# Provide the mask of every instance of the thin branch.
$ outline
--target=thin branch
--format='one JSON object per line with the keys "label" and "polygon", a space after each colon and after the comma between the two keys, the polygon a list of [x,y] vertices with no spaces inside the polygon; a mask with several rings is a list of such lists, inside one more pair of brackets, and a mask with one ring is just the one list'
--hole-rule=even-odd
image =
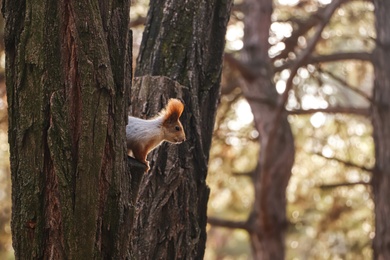
{"label": "thin branch", "polygon": [[318,9],[318,11],[312,15],[306,20],[304,21],[296,19],[290,19],[290,21],[295,23],[298,27],[297,29],[292,32],[291,36],[287,38],[283,41],[285,45],[285,49],[281,51],[281,53],[271,59],[274,61],[280,59],[286,58],[290,52],[294,50],[297,45],[298,39],[305,34],[313,27],[317,25],[320,21],[321,14],[324,12],[325,7]]}
{"label": "thin branch", "polygon": [[351,86],[347,81],[340,77],[329,71],[327,71],[321,70],[322,73],[326,73],[327,74],[335,80],[339,82],[342,86],[352,91],[361,96],[371,103],[373,103],[374,102],[371,97],[364,92],[359,89],[359,88]]}
{"label": "thin branch", "polygon": [[[328,62],[334,62],[346,60],[351,60],[372,61],[372,53],[364,52],[345,52],[341,53],[335,53],[327,55],[322,55],[310,56],[306,59],[303,61],[302,66],[310,64],[314,64]],[[287,62],[280,66],[274,68],[274,72],[279,72],[285,69],[289,69],[294,63],[294,60]]]}
{"label": "thin branch", "polygon": [[293,80],[298,70],[304,63],[306,59],[310,56],[314,49],[317,43],[321,36],[322,32],[328,23],[334,12],[341,4],[348,0],[335,0],[328,4],[325,9],[323,15],[323,19],[319,25],[318,25],[314,35],[308,42],[306,49],[303,50],[292,63],[291,70],[289,77],[286,83],[286,89],[282,97],[281,108],[282,110],[285,105],[288,98],[288,93],[291,89],[293,84]]}
{"label": "thin branch", "polygon": [[[281,22],[290,22],[295,24],[298,28],[293,31],[291,37],[285,38],[283,42],[286,47],[281,53],[271,59],[274,61],[280,59],[284,59],[288,57],[288,54],[296,48],[299,37],[303,36],[305,34],[312,28],[316,26],[320,23],[328,23],[329,20],[327,12],[328,12],[331,4],[325,6],[318,9],[316,13],[312,14],[310,17],[305,20],[295,19],[290,19],[286,21],[278,21]],[[340,5],[339,3],[335,5]]]}
{"label": "thin branch", "polygon": [[238,84],[235,83],[237,82],[229,82],[225,84],[221,84],[221,96],[228,95],[232,93],[236,88],[239,88]]}
{"label": "thin branch", "polygon": [[322,55],[312,56],[308,58],[308,63],[313,64],[311,63],[327,62],[331,62],[343,60],[356,60],[367,61],[371,62],[372,60],[372,53],[366,52],[342,52],[338,53],[335,53],[327,55]]}
{"label": "thin branch", "polygon": [[221,219],[213,217],[208,217],[207,222],[212,225],[222,227],[234,229],[243,229],[249,231],[250,229],[250,227],[247,221],[234,221]]}
{"label": "thin branch", "polygon": [[257,75],[256,74],[251,68],[251,67],[242,62],[237,59],[232,55],[228,53],[225,53],[224,57],[224,61],[230,64],[228,65],[240,72],[241,76],[248,82],[251,82],[256,79]]}
{"label": "thin branch", "polygon": [[[221,106],[219,106],[219,110],[220,116],[219,115],[216,119],[216,124],[217,128],[215,129],[214,130],[214,135],[218,136],[220,131],[221,122],[224,122],[226,119],[228,115],[228,111],[232,104],[236,102],[240,99],[241,95],[240,94],[236,94],[229,100],[227,106],[224,106],[224,109],[221,109]],[[224,136],[227,134],[223,134]]]}
{"label": "thin branch", "polygon": [[348,186],[363,185],[371,185],[371,183],[370,182],[358,181],[360,182],[355,182],[349,183],[351,182],[342,183],[328,184],[324,184],[319,186],[320,189],[331,189],[335,188]]}
{"label": "thin branch", "polygon": [[136,27],[142,25],[144,25],[146,21],[146,17],[141,17],[141,16],[136,19],[131,21],[130,22],[130,23],[129,27],[131,28]]}
{"label": "thin branch", "polygon": [[248,172],[238,173],[240,172],[233,172],[232,174],[237,177],[248,177],[253,178],[256,172],[256,169]]}
{"label": "thin branch", "polygon": [[334,114],[338,113],[358,115],[368,117],[370,114],[369,108],[363,108],[343,107],[330,107],[326,108],[314,109],[299,110],[295,110],[287,111],[288,114],[295,115],[302,115],[313,114],[318,112]]}
{"label": "thin branch", "polygon": [[335,157],[331,158],[325,156],[320,153],[315,153],[313,154],[329,160],[333,160],[345,165],[345,166],[350,167],[356,168],[361,170],[364,171],[372,173],[375,170],[372,168],[370,168],[358,165],[352,162],[343,160]]}

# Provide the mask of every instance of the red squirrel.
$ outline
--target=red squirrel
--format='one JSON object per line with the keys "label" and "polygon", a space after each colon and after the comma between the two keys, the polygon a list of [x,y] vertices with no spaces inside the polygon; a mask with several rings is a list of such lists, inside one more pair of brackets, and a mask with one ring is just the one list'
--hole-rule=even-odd
{"label": "red squirrel", "polygon": [[150,169],[148,161],[146,159],[148,153],[160,145],[164,140],[173,143],[181,143],[186,139],[182,124],[179,119],[184,109],[184,105],[179,99],[170,99],[164,109],[154,118],[147,120],[142,119],[130,116],[128,118],[128,123],[126,127],[126,131],[127,149],[132,151],[135,158],[146,165],[148,170]]}

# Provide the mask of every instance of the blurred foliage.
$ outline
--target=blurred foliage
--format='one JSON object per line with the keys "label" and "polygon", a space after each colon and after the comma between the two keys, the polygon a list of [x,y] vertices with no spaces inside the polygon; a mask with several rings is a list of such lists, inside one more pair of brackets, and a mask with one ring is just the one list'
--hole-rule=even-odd
{"label": "blurred foliage", "polygon": [[[371,167],[373,163],[373,142],[371,136],[370,122],[366,119],[343,115],[327,115],[323,126],[316,128],[311,125],[310,120],[313,116],[291,117],[291,124],[293,128],[297,154],[292,176],[288,188],[288,216],[290,223],[286,242],[288,259],[302,259],[302,255],[307,259],[371,259],[371,240],[373,236],[373,203],[371,199],[369,185],[370,173],[361,169],[359,166]],[[356,164],[356,167],[346,166],[344,162]],[[362,183],[348,186],[349,183]]]}
{"label": "blurred foliage", "polygon": [[[374,164],[374,149],[371,134],[372,130],[369,118],[354,115],[319,113],[308,115],[300,115],[292,113],[289,118],[295,138],[296,158],[287,192],[288,206],[287,212],[289,223],[286,239],[286,259],[372,259],[371,240],[374,236],[373,217],[373,206],[369,183],[371,177],[370,169]],[[217,116],[212,148],[210,152],[208,183],[211,189],[208,211],[210,216],[236,221],[246,221],[254,203],[251,173],[256,167],[260,148],[257,140],[258,134],[252,124],[253,118],[249,106],[241,95],[240,85],[245,84],[238,72],[233,70],[225,63],[222,80],[222,96]],[[368,107],[372,89],[373,69],[369,62],[352,60],[308,65],[301,68],[294,80],[294,87],[290,94],[287,109],[292,111],[296,109],[327,108],[333,106],[356,107]],[[373,6],[369,1],[350,1],[338,9],[325,29],[315,51],[317,55],[345,52],[371,51],[375,45]],[[298,44],[284,57],[279,56],[288,46],[283,42],[331,0],[275,0],[273,20],[269,41],[272,46],[269,52],[276,68],[282,65],[306,47],[307,40],[314,33],[312,28],[299,37]],[[0,93],[0,259],[13,259],[9,221],[11,212],[10,181],[8,154],[6,106],[4,80],[4,51],[1,43]],[[229,229],[208,225],[208,238],[205,259],[251,259],[250,237],[245,230]],[[245,1],[236,0],[226,37],[226,51],[239,59],[243,46],[243,12]],[[149,1],[133,0],[130,14],[133,33],[134,65],[140,43]],[[283,93],[289,70],[283,70],[275,73],[274,82],[279,93]]]}

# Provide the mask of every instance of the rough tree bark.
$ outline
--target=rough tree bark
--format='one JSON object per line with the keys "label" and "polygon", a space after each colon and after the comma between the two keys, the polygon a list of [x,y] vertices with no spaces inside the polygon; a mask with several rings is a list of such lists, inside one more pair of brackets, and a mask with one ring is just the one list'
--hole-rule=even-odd
{"label": "rough tree bark", "polygon": [[389,108],[390,96],[390,18],[389,14],[390,10],[390,1],[374,0],[375,8],[376,25],[377,37],[376,41],[377,45],[373,55],[373,62],[375,73],[374,90],[372,110],[373,133],[375,146],[375,166],[372,180],[375,209],[375,237],[373,241],[373,248],[374,258],[379,260],[390,259],[390,224],[389,220],[390,204],[390,132],[390,112]]}
{"label": "rough tree bark", "polygon": [[5,36],[7,93],[9,108],[9,136],[12,177],[12,233],[16,259],[122,259],[130,255],[130,232],[132,211],[130,193],[130,176],[126,175],[125,126],[127,118],[128,92],[131,80],[131,52],[128,26],[130,1],[126,1],[18,0],[4,0],[2,12],[6,20]]}
{"label": "rough tree bark", "polygon": [[[145,177],[141,185],[138,203],[139,213],[135,221],[133,247],[137,259],[203,259],[206,236],[206,213],[209,190],[205,182],[211,140],[217,103],[219,97],[222,57],[224,46],[224,38],[232,4],[232,0],[174,0],[172,1],[151,1],[150,7],[137,65],[136,76],[144,76],[140,79],[141,88],[134,84],[132,106],[136,115],[146,114],[151,116],[166,103],[167,98],[178,96],[185,102],[185,109],[181,118],[187,137],[187,141],[179,145],[164,144],[152,153],[151,170]],[[168,78],[150,78],[145,76],[165,76]],[[155,86],[146,82],[157,81]]]}
{"label": "rough tree bark", "polygon": [[255,127],[259,133],[260,152],[259,159],[259,165],[256,170],[254,179],[255,193],[255,200],[252,214],[249,219],[249,226],[248,231],[250,235],[253,255],[253,259],[262,259],[269,260],[284,259],[284,235],[287,227],[286,212],[286,190],[294,160],[295,149],[293,137],[286,113],[281,112],[278,104],[279,96],[272,81],[273,76],[272,67],[268,52],[270,46],[268,41],[271,22],[271,17],[273,9],[273,0],[247,0],[246,5],[244,23],[245,23],[244,46],[245,60],[254,78],[247,78],[247,84],[243,88],[243,92],[253,112]]}

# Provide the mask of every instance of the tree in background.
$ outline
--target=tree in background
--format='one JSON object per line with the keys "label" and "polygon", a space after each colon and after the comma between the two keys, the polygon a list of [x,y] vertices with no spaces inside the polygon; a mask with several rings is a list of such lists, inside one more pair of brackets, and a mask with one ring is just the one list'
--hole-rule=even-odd
{"label": "tree in background", "polygon": [[375,206],[375,237],[373,241],[374,259],[390,259],[390,224],[389,220],[390,204],[390,162],[389,158],[390,152],[390,112],[388,108],[390,99],[390,28],[389,29],[390,18],[388,14],[390,11],[390,2],[386,1],[374,0],[376,24],[375,24],[377,36],[376,39],[376,47],[373,56],[373,63],[375,71],[374,91],[372,109],[373,134],[375,142],[375,164],[372,183]]}
{"label": "tree in background", "polygon": [[[212,196],[210,208],[228,194],[233,202],[225,204],[234,212],[239,210],[238,196],[248,205],[248,182],[239,180],[248,175],[253,183],[253,207],[246,206],[245,221],[229,221],[221,211],[220,217],[210,217],[208,222],[215,226],[244,229],[248,232],[253,256],[257,259],[283,259],[284,233],[283,220],[285,212],[284,196],[289,173],[264,175],[264,158],[272,158],[271,148],[276,150],[278,155],[268,162],[277,169],[277,165],[291,169],[291,161],[282,158],[287,154],[287,159],[294,154],[287,145],[278,150],[278,141],[282,144],[288,140],[289,124],[291,123],[296,141],[297,155],[295,165],[292,169],[295,176],[307,176],[298,183],[294,175],[287,192],[290,204],[289,215],[287,243],[289,250],[316,258],[345,255],[349,248],[366,252],[371,235],[369,207],[348,221],[348,227],[335,224],[351,215],[352,206],[368,207],[369,194],[367,187],[371,171],[370,148],[355,145],[357,137],[370,147],[369,128],[361,125],[367,124],[368,108],[370,101],[369,67],[372,45],[365,22],[369,24],[371,16],[366,11],[371,5],[362,1],[333,1],[329,4],[321,4],[328,1],[298,1],[290,5],[285,1],[274,1],[280,3],[272,13],[272,2],[256,1],[257,7],[250,1],[244,1],[238,5],[233,13],[236,23],[230,25],[233,31],[244,27],[243,48],[226,56],[228,69],[223,90],[227,95],[217,122],[216,135],[219,153],[211,153],[217,157],[218,171],[211,160],[209,177],[220,183],[210,184],[217,190]],[[244,96],[250,105],[254,118],[255,130],[244,128],[240,134],[231,133],[238,128],[230,121],[245,121],[238,118],[244,114],[237,114],[238,120],[226,108],[227,104],[243,107],[239,96]],[[248,150],[254,140],[260,140],[260,157],[258,165],[248,164],[244,157],[255,158]],[[352,234],[362,222],[364,229],[363,241],[359,241]],[[219,174],[221,168],[232,174],[223,181],[213,176]],[[269,90],[266,81],[253,88],[253,83],[262,76],[271,83]],[[267,244],[266,240],[276,236],[278,247]],[[266,230],[266,225],[253,225],[257,219],[271,223]],[[271,219],[281,221],[276,225],[272,225],[272,221],[267,221],[266,214],[272,212]],[[258,205],[267,202],[272,202],[256,215]],[[261,245],[261,239],[256,239],[255,233],[259,234],[266,248],[252,246],[257,243]],[[327,228],[340,228],[337,232],[327,234]],[[335,247],[322,241],[327,239],[335,241]],[[253,26],[250,22],[251,12],[257,21]],[[221,183],[233,189],[231,194]],[[323,246],[329,247],[325,255]],[[226,163],[221,163],[220,158],[226,159]],[[274,231],[278,236],[268,235]],[[360,126],[355,131],[353,124]],[[238,212],[231,219],[237,219]],[[312,207],[306,209],[310,201]],[[251,172],[247,165],[253,166]],[[355,23],[353,28],[348,22]],[[241,152],[242,156],[233,157]],[[235,184],[241,188],[232,188]],[[255,58],[262,55],[263,59]]]}
{"label": "tree in background", "polygon": [[294,160],[294,142],[290,126],[287,120],[287,114],[281,109],[280,102],[285,102],[285,100],[278,101],[279,97],[272,79],[273,75],[272,64],[268,54],[269,48],[269,34],[271,23],[271,16],[273,12],[273,0],[249,1],[245,2],[244,13],[244,45],[240,68],[245,82],[242,89],[242,93],[247,100],[254,116],[254,125],[259,134],[258,141],[261,147],[258,160],[258,165],[253,173],[254,195],[254,203],[252,211],[245,225],[245,229],[249,232],[253,255],[254,259],[284,259],[284,237],[287,225],[286,216],[286,190]]}

